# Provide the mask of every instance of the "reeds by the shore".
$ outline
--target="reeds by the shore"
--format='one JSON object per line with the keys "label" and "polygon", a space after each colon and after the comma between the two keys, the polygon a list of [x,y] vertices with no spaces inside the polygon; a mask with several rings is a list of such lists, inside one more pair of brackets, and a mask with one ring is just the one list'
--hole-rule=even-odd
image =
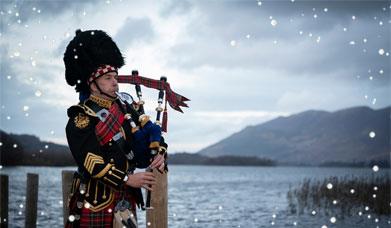
{"label": "reeds by the shore", "polygon": [[290,188],[287,194],[288,204],[288,211],[293,214],[316,213],[324,213],[325,215],[338,214],[342,219],[346,216],[351,216],[358,213],[370,213],[387,216],[391,215],[391,184],[389,176],[373,177],[354,177],[346,176],[342,178],[334,177],[327,177],[322,181],[308,179],[304,179],[302,183],[295,189]]}

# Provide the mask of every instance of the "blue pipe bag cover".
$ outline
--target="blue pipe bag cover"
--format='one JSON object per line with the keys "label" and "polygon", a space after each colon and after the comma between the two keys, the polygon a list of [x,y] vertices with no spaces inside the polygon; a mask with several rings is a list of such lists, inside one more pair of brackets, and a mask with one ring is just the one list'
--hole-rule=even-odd
{"label": "blue pipe bag cover", "polygon": [[142,128],[134,133],[133,136],[134,141],[132,150],[133,150],[135,156],[136,166],[138,168],[147,168],[149,165],[153,156],[151,153],[151,149],[149,147],[150,143],[153,142],[160,142],[161,138],[161,127],[158,125],[154,124],[150,121],[148,121]]}

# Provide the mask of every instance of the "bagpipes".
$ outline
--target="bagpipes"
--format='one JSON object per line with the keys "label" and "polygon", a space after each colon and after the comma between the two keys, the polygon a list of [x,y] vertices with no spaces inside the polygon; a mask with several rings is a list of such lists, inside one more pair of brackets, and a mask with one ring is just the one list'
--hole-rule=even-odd
{"label": "bagpipes", "polygon": [[[133,135],[134,133],[135,145],[134,151],[137,158],[137,153],[145,153],[145,151],[150,151],[151,158],[159,153],[162,132],[167,132],[168,117],[167,108],[167,103],[175,110],[183,113],[181,107],[189,107],[185,102],[190,100],[185,97],[176,93],[171,89],[166,77],[163,76],[158,80],[153,79],[141,76],[134,70],[131,75],[118,75],[118,83],[134,84],[138,99],[137,103],[133,100],[132,96],[124,92],[116,93],[121,103],[128,105],[132,105],[136,104],[137,110],[140,115],[139,120],[141,128],[139,128],[129,113],[125,117],[130,123],[132,130]],[[156,111],[156,118],[154,124],[145,113],[144,108],[145,103],[142,97],[141,85],[150,88],[159,90]],[[151,192],[147,191],[146,208],[143,209],[152,209],[150,205],[151,199]],[[152,172],[151,168],[147,167],[146,171]],[[163,118],[160,122],[162,111],[163,113]],[[165,98],[165,104],[163,109],[164,96]]]}

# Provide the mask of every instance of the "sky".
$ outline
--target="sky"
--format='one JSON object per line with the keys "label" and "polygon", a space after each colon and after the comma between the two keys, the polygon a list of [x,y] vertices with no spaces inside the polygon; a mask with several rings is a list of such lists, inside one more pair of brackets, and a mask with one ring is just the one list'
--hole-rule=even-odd
{"label": "sky", "polygon": [[[66,109],[78,102],[78,93],[65,82],[63,56],[66,46],[79,28],[83,30],[98,29],[106,31],[114,40],[125,57],[126,65],[119,70],[119,74],[129,74],[136,68],[142,76],[158,79],[163,75],[167,77],[172,89],[190,99],[189,108],[185,108],[183,114],[169,109],[168,132],[165,136],[170,152],[196,152],[250,125],[257,125],[281,116],[286,116],[308,110],[334,111],[357,106],[366,106],[377,109],[389,106],[391,102],[390,45],[391,1],[305,1],[295,0],[273,1],[241,0],[169,0],[157,1],[147,0],[33,1],[16,1],[0,0],[0,56],[1,104],[0,129],[10,133],[36,135],[43,140],[66,144],[65,127],[68,120]],[[146,113],[155,118],[158,92],[143,87]],[[134,86],[120,84],[120,90],[135,95]]]}

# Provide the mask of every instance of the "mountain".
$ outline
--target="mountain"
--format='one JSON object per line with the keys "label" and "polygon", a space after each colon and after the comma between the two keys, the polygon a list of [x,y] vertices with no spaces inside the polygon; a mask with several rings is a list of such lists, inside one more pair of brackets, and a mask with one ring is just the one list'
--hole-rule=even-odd
{"label": "mountain", "polygon": [[[297,164],[305,164],[318,165],[328,163],[357,163],[371,161],[386,161],[389,165],[390,153],[390,114],[391,106],[377,110],[366,107],[354,107],[333,112],[319,111],[312,110],[303,112],[286,117],[280,117],[259,125],[247,127],[241,131],[234,134],[218,142],[199,151],[198,154],[211,157],[226,155],[243,156],[254,156],[271,159],[280,163]],[[373,130],[375,137],[368,136]]]}
{"label": "mountain", "polygon": [[68,147],[66,146],[56,144],[42,141],[36,136],[23,134],[24,135],[8,134],[5,132],[0,130],[0,139],[1,143],[0,152],[0,164],[4,166],[21,165],[26,165],[63,166],[71,166],[75,164],[70,151]]}

